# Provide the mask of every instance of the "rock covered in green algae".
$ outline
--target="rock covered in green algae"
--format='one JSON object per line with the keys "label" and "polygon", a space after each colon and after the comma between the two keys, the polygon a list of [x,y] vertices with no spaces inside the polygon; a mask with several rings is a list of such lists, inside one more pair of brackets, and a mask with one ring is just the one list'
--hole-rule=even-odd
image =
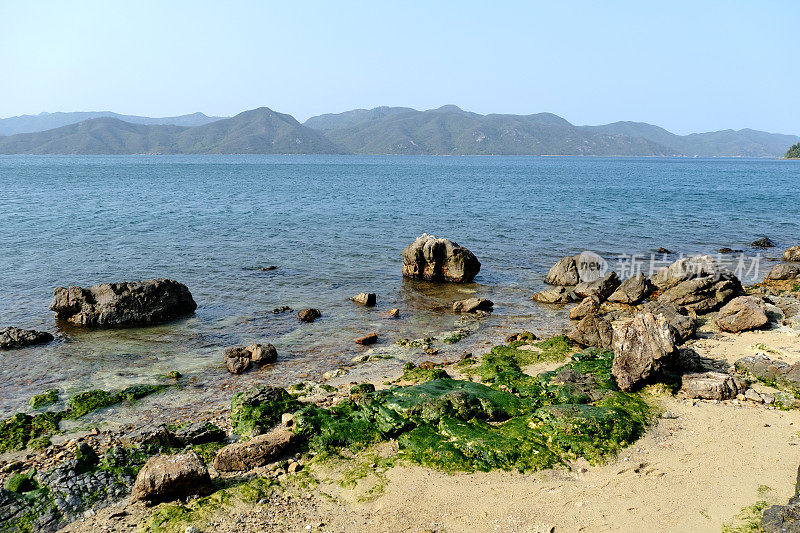
{"label": "rock covered in green algae", "polygon": [[434,366],[430,365],[425,367],[419,366],[419,367],[410,362],[405,364],[403,374],[399,379],[399,381],[415,383],[434,380],[435,379],[448,378],[449,376],[445,370],[439,366]]}
{"label": "rock covered in green algae", "polygon": [[530,361],[531,351],[499,346],[484,357],[480,370],[487,384],[442,378],[411,386],[396,386],[379,391],[361,394],[356,400],[347,400],[330,409],[308,406],[295,414],[295,433],[307,439],[309,447],[318,452],[332,452],[345,447],[354,451],[385,439],[397,437],[402,453],[415,462],[449,471],[466,471],[499,469],[527,471],[550,467],[578,457],[596,462],[633,442],[642,434],[650,416],[650,409],[640,396],[618,392],[611,376],[612,353],[589,349],[575,355],[570,363],[552,372],[533,377],[520,372],[520,362]]}
{"label": "rock covered in green algae", "polygon": [[57,389],[49,389],[41,394],[35,395],[30,399],[29,404],[33,409],[40,409],[48,406],[53,404],[57,402],[59,398]]}
{"label": "rock covered in green algae", "polygon": [[255,388],[235,394],[231,402],[231,420],[234,433],[245,436],[250,436],[262,434],[280,422],[281,415],[286,412],[293,412],[300,408],[301,404],[284,389],[271,386],[264,386]]}
{"label": "rock covered in green algae", "polygon": [[32,415],[21,413],[17,413],[11,417],[0,422],[0,453],[8,451],[25,449],[31,442],[38,438],[45,437],[58,431],[59,423],[63,416],[62,412],[48,412]]}
{"label": "rock covered in green algae", "polygon": [[166,388],[166,385],[155,385],[141,384],[131,386],[117,392],[111,392],[100,389],[82,392],[74,395],[68,400],[69,414],[70,418],[78,418],[96,410],[126,401],[131,402],[137,400]]}

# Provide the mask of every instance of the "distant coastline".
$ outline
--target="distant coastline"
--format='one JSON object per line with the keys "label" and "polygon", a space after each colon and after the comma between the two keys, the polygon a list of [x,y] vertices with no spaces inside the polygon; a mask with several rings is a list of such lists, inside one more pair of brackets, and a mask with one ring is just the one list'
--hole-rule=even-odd
{"label": "distant coastline", "polygon": [[21,128],[37,130],[0,137],[0,154],[71,155],[193,155],[206,154],[245,155],[260,154],[496,156],[597,157],[698,157],[781,158],[790,146],[800,142],[800,137],[746,129],[677,135],[650,123],[620,122],[598,126],[576,126],[556,115],[545,113],[530,115],[482,115],[465,111],[453,105],[427,111],[385,107],[312,117],[302,124],[293,117],[264,107],[244,112],[230,118],[209,117],[200,113],[176,117],[156,118],[120,115],[111,112],[89,113],[58,113],[0,119],[0,133]]}

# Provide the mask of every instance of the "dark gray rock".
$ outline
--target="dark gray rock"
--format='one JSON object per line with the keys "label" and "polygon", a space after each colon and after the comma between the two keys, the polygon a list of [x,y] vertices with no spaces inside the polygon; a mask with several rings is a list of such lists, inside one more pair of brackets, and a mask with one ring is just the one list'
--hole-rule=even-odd
{"label": "dark gray rock", "polygon": [[404,277],[430,281],[464,283],[472,281],[480,270],[481,264],[472,252],[452,241],[426,234],[425,233],[404,249],[402,256],[403,262],[402,272]]}
{"label": "dark gray rock", "polygon": [[213,442],[220,442],[226,439],[227,435],[225,431],[210,422],[194,422],[175,430],[175,439],[183,446],[190,445],[203,444]]}
{"label": "dark gray rock", "polygon": [[49,342],[54,339],[53,335],[47,332],[43,332],[34,330],[25,330],[14,327],[7,327],[0,330],[0,350],[7,350],[21,348],[33,345]]}
{"label": "dark gray rock", "polygon": [[75,286],[67,288],[59,287],[54,290],[54,299],[49,308],[56,313],[57,319],[84,326],[118,326],[159,324],[194,312],[197,306],[186,286],[168,278],[143,281],[116,283],[106,283],[85,288]]}
{"label": "dark gray rock", "polygon": [[776,246],[768,237],[765,236],[751,243],[752,247],[765,248],[771,248]]}
{"label": "dark gray rock", "polygon": [[273,345],[268,343],[264,344],[255,343],[245,347],[239,346],[225,349],[223,353],[223,360],[229,372],[236,374],[240,374],[251,368],[252,364],[263,365],[273,363],[277,361],[278,354],[276,349]]}
{"label": "dark gray rock", "polygon": [[299,321],[310,323],[321,317],[322,315],[320,310],[315,308],[308,308],[302,310],[298,312],[297,316]]}
{"label": "dark gray rock", "polygon": [[658,301],[671,303],[699,313],[706,313],[718,309],[733,298],[744,294],[741,283],[735,275],[725,270],[717,274],[693,278],[682,281],[666,290],[658,297]]}
{"label": "dark gray rock", "polygon": [[243,442],[230,444],[219,450],[214,460],[213,466],[218,471],[222,472],[245,471],[268,464],[290,450],[295,440],[295,436],[293,432],[283,429],[276,429]]}
{"label": "dark gray rock", "polygon": [[162,448],[177,447],[181,444],[170,429],[166,425],[161,424],[157,425],[146,425],[138,428],[129,433],[119,437],[119,442],[124,445],[129,446],[138,446]]}

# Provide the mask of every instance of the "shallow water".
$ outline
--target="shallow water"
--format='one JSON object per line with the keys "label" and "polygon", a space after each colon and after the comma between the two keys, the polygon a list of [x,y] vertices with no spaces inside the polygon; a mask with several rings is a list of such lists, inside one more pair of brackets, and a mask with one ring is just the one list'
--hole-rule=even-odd
{"label": "shallow water", "polygon": [[[563,313],[529,301],[550,265],[564,255],[592,249],[610,260],[619,254],[648,254],[660,245],[683,254],[710,252],[724,246],[756,253],[747,243],[768,234],[781,249],[800,240],[800,166],[794,161],[724,159],[485,157],[255,156],[0,156],[0,324],[48,330],[60,335],[57,343],[0,354],[0,413],[20,409],[30,396],[51,385],[72,391],[95,387],[113,388],[150,379],[175,369],[199,380],[225,379],[219,357],[224,346],[255,341],[273,342],[280,352],[279,363],[258,373],[258,379],[288,382],[306,374],[314,378],[363,351],[352,339],[375,330],[383,339],[377,350],[393,351],[397,337],[419,338],[457,329],[457,317],[448,311],[453,300],[474,294],[494,299],[497,311],[467,340],[446,348],[453,353],[475,348],[520,326],[544,334],[563,326]],[[53,287],[170,276],[188,285],[200,307],[194,317],[157,327],[105,331],[59,330],[48,307]],[[475,284],[438,287],[401,279],[401,250],[423,232],[448,237],[471,249],[483,263]],[[314,324],[299,324],[293,314],[272,314],[274,307],[319,307],[325,316]],[[377,308],[359,308],[346,298],[363,291],[378,293]],[[402,320],[386,319],[384,313],[395,306],[403,312]],[[266,272],[259,269],[270,264],[280,268]]]}

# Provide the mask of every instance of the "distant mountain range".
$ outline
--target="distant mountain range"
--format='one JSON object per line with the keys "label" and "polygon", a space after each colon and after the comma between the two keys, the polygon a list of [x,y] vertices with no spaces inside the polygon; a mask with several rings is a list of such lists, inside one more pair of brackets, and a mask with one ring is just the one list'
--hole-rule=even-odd
{"label": "distant mountain range", "polygon": [[401,107],[383,107],[316,116],[301,124],[290,115],[282,114],[265,107],[243,112],[231,118],[208,117],[200,113],[178,117],[154,118],[118,115],[113,113],[58,113],[0,119],[0,133],[27,128],[29,132],[0,137],[0,154],[349,154],[450,155],[577,155],[602,156],[779,157],[800,140],[798,136],[767,133],[748,129],[720,131],[679,136],[655,125],[633,122],[620,122],[599,126],[576,126],[553,114],[514,115],[498,114],[480,115],[449,105],[434,110],[422,111]]}
{"label": "distant mountain range", "polygon": [[96,118],[113,117],[129,123],[155,125],[175,125],[191,127],[201,125],[218,120],[225,117],[210,117],[199,112],[191,114],[172,117],[155,118],[131,115],[124,115],[107,111],[99,112],[67,112],[43,113],[36,115],[24,115],[0,119],[0,136],[14,135],[20,133],[28,133],[44,131]]}

